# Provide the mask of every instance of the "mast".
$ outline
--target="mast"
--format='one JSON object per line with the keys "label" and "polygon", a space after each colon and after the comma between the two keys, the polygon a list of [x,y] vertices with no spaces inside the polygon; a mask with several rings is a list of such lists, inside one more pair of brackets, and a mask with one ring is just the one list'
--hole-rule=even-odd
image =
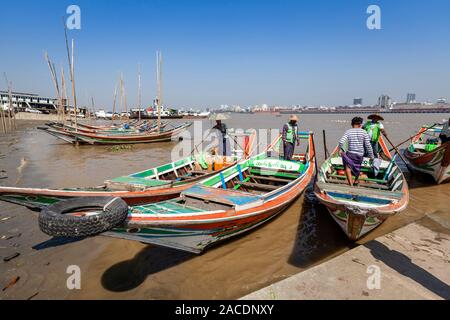
{"label": "mast", "polygon": [[138,118],[139,124],[141,120],[141,77],[140,68],[140,64],[138,64],[138,115],[139,113]]}
{"label": "mast", "polygon": [[161,131],[161,111],[162,101],[161,97],[162,93],[162,78],[161,74],[162,70],[162,55],[160,51],[157,51],[157,109],[158,115],[157,124],[159,134]]}
{"label": "mast", "polygon": [[[64,100],[64,105],[62,108],[62,113],[63,121],[65,124],[66,118],[66,107],[69,106],[70,106],[69,100],[67,94],[66,84],[65,77],[64,69],[61,65],[61,78],[62,92],[63,102]],[[69,120],[71,120],[70,109],[69,111]]]}
{"label": "mast", "polygon": [[72,46],[71,65],[71,71],[72,89],[72,96],[74,105],[75,119],[75,128],[77,132],[77,104],[75,86],[74,67],[74,39],[72,39]]}
{"label": "mast", "polygon": [[117,89],[117,85],[115,85],[114,93],[113,108],[112,121],[113,126],[114,124],[114,117],[116,106]]}

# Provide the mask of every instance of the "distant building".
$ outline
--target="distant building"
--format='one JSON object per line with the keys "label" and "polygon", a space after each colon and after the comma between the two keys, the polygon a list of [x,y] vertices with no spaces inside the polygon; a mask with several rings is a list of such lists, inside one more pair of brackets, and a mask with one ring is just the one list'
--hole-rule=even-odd
{"label": "distant building", "polygon": [[437,100],[437,104],[446,104],[447,101],[446,98],[440,98]]}
{"label": "distant building", "polygon": [[363,102],[363,99],[361,98],[354,98],[353,101],[353,105],[358,106],[362,106]]}
{"label": "distant building", "polygon": [[391,98],[387,95],[381,95],[378,100],[378,107],[382,109],[387,109],[391,108],[392,104],[392,102]]}
{"label": "distant building", "polygon": [[412,93],[408,93],[407,95],[406,102],[407,104],[416,103],[416,94]]}
{"label": "distant building", "polygon": [[[42,97],[36,94],[12,92],[12,102],[13,108],[19,111],[23,111],[27,108],[31,109],[35,109],[47,113],[56,113],[58,103],[57,99],[45,97]],[[4,107],[9,106],[9,95],[7,91],[0,91],[0,105]]]}

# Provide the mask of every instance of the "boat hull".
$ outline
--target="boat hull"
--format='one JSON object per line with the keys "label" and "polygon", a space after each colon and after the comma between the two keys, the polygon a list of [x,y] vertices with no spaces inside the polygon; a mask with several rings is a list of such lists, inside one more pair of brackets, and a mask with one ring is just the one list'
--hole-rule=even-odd
{"label": "boat hull", "polygon": [[[310,183],[315,173],[315,157],[314,146],[311,135],[309,143],[310,160],[307,169],[296,181],[267,194],[264,198],[254,197],[247,195],[235,194],[231,191],[227,191],[223,199],[234,195],[235,201],[241,197],[248,197],[253,198],[248,202],[239,200],[239,205],[227,210],[180,213],[168,215],[148,214],[139,209],[135,211],[131,209],[124,225],[109,232],[105,235],[168,247],[199,254],[212,245],[240,234],[246,233],[272,219],[289,207],[304,191]],[[206,198],[213,202],[223,194],[222,189],[208,189]],[[195,194],[202,194],[202,190],[195,190]],[[180,199],[169,201],[174,204]],[[155,204],[159,207],[163,204]],[[202,188],[198,186],[192,188]],[[185,192],[189,194],[189,190]]]}
{"label": "boat hull", "polygon": [[[326,208],[332,217],[351,241],[355,241],[359,239],[375,229],[390,217],[406,209],[409,202],[409,189],[404,176],[399,168],[399,170],[403,184],[401,190],[401,198],[393,200],[385,197],[381,194],[359,193],[355,188],[354,193],[336,192],[331,192],[325,191],[320,187],[317,181],[314,187],[314,192],[317,198]],[[391,161],[392,159],[382,136],[379,142],[384,155]],[[334,154],[339,150],[336,148],[333,153]]]}
{"label": "boat hull", "polygon": [[132,224],[128,224],[122,228],[118,228],[103,234],[107,236],[142,242],[189,252],[196,254],[200,254],[208,248],[213,246],[232,237],[249,232],[276,217],[294,202],[297,198],[296,196],[292,201],[281,206],[266,211],[252,217],[231,219],[221,222],[213,222],[195,223],[177,226],[177,225],[154,227],[150,227]]}
{"label": "boat hull", "polygon": [[434,151],[426,154],[421,153],[413,152],[408,149],[405,150],[405,157],[407,158],[414,170],[431,175],[434,179],[437,184],[445,183],[446,182],[450,182],[450,143],[446,143]]}

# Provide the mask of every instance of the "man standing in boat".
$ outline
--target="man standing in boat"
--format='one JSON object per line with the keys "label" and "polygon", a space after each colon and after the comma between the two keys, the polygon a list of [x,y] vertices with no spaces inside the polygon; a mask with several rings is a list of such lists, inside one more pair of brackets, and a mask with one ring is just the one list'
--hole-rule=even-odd
{"label": "man standing in boat", "polygon": [[449,120],[443,124],[443,127],[439,136],[440,140],[441,140],[441,144],[448,143],[446,142],[450,142],[450,117]]}
{"label": "man standing in boat", "polygon": [[227,128],[226,124],[221,121],[226,120],[230,118],[226,115],[224,114],[218,114],[213,116],[213,118],[216,122],[216,125],[211,129],[214,129],[218,131],[219,135],[219,147],[218,145],[219,150],[218,154],[222,156],[229,156],[231,153],[229,141],[228,142]]}
{"label": "man standing in boat", "polygon": [[376,157],[377,156],[378,157],[380,151],[379,144],[379,139],[381,134],[387,135],[386,134],[383,124],[379,121],[384,121],[384,118],[377,114],[373,114],[368,116],[369,121],[368,121],[364,124],[363,129],[368,133],[373,151]]}
{"label": "man standing in boat", "polygon": [[296,115],[290,115],[289,122],[284,125],[282,129],[282,136],[284,155],[284,160],[290,161],[293,156],[295,148],[295,142],[297,146],[299,146],[298,133],[298,124],[297,126],[298,118]]}
{"label": "man standing in boat", "polygon": [[[344,135],[339,142],[340,155],[341,155],[345,169],[345,172],[349,185],[353,186],[360,176],[362,163],[366,153],[372,161],[374,159],[374,155],[369,136],[366,131],[361,128],[362,127],[363,119],[359,117],[352,118],[352,128],[346,131]],[[355,181],[353,181],[353,176],[355,176]]]}

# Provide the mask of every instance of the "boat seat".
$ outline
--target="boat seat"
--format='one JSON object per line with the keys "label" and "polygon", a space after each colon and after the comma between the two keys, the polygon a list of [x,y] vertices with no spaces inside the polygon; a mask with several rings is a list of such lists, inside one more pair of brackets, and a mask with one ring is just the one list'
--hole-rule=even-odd
{"label": "boat seat", "polygon": [[265,191],[271,191],[275,190],[279,188],[279,186],[270,185],[264,184],[255,183],[245,182],[241,182],[240,185],[245,188],[252,189],[260,190]]}
{"label": "boat seat", "polygon": [[197,175],[205,175],[209,173],[204,171],[199,171],[193,170],[188,172],[192,173],[190,174]]}
{"label": "boat seat", "polygon": [[[331,159],[331,164],[334,166],[343,166],[343,161],[341,157],[334,157],[332,158]],[[370,159],[366,157],[364,157],[362,165],[363,168],[372,168],[371,164],[370,163]],[[383,160],[381,162],[380,169],[387,169],[390,163],[389,161]]]}
{"label": "boat seat", "polygon": [[195,185],[181,194],[182,198],[188,198],[190,197],[203,200],[203,201],[207,202],[209,201],[224,204],[229,206],[242,205],[256,201],[260,199],[260,197],[256,195],[248,193],[221,189],[208,187],[200,185]]}
{"label": "boat seat", "polygon": [[263,180],[264,181],[275,182],[288,183],[292,181],[292,179],[286,179],[274,177],[267,176],[253,175],[249,175],[248,177],[255,179]]}
{"label": "boat seat", "polygon": [[330,183],[321,182],[317,182],[317,186],[318,186],[320,190],[327,192],[338,193],[349,195],[357,197],[358,196],[372,197],[372,198],[392,200],[401,200],[404,196],[402,192],[396,192],[385,190],[381,190],[369,189],[356,186],[352,187],[348,185],[342,185]]}

